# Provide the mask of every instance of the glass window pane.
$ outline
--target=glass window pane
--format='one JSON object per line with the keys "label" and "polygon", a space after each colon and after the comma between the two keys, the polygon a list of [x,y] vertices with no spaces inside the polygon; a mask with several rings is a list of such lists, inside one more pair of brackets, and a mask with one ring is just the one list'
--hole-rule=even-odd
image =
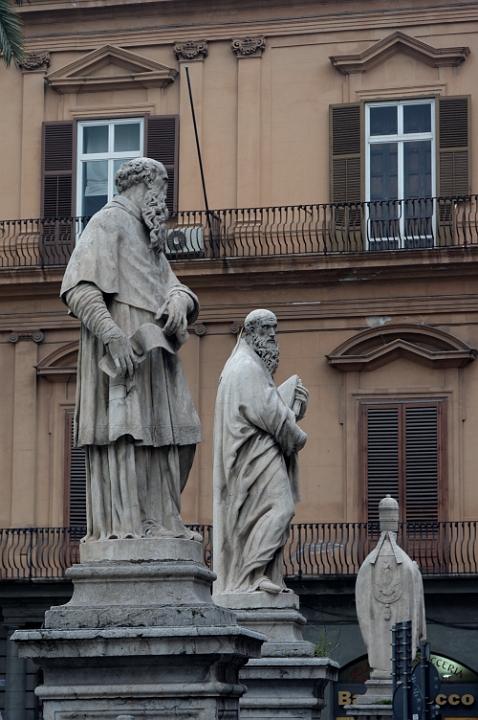
{"label": "glass window pane", "polygon": [[97,126],[85,126],[83,129],[83,153],[93,153],[108,152],[108,125],[99,125]]}
{"label": "glass window pane", "polygon": [[[122,158],[120,159],[115,159],[114,162],[114,177],[116,177],[116,174],[121,165],[126,162],[134,158]],[[114,184],[114,194],[115,196],[118,192],[115,183]]]}
{"label": "glass window pane", "polygon": [[397,134],[397,106],[388,106],[384,107],[370,107],[370,135],[388,135]]}
{"label": "glass window pane", "polygon": [[397,150],[397,143],[370,144],[370,201],[393,200],[398,199]]}
{"label": "glass window pane", "polygon": [[431,141],[404,142],[404,198],[428,198],[432,196],[431,148]]}
{"label": "glass window pane", "polygon": [[428,102],[427,104],[422,104],[406,105],[403,107],[404,115],[404,133],[412,133],[431,132],[431,106]]}
{"label": "glass window pane", "polygon": [[140,125],[138,122],[133,124],[118,124],[114,126],[114,152],[135,151],[140,151]]}
{"label": "glass window pane", "polygon": [[83,216],[91,216],[105,205],[108,200],[108,161],[89,161],[83,163],[82,176]]}

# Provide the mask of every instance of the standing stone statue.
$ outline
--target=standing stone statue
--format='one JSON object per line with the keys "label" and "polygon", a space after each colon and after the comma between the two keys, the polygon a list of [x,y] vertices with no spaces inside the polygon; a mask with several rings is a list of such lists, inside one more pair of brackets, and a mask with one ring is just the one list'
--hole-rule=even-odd
{"label": "standing stone statue", "polygon": [[289,525],[295,512],[295,504],[299,499],[297,453],[305,444],[307,437],[297,424],[297,420],[302,418],[307,408],[308,392],[295,374],[278,389],[273,380],[279,361],[279,347],[275,337],[277,319],[271,311],[255,310],[245,318],[244,335],[239,337],[238,342],[221,375],[216,404],[214,439],[214,512],[216,593],[239,593],[259,591],[276,594],[287,590],[283,582],[283,549],[289,533]]}
{"label": "standing stone statue", "polygon": [[68,264],[60,294],[72,314],[81,320],[74,446],[85,448],[87,481],[87,541],[150,537],[199,538],[184,526],[180,516],[180,494],[187,480],[194,456],[196,443],[201,440],[201,428],[177,351],[187,338],[186,326],[196,320],[199,310],[197,297],[175,277],[165,255],[167,209],[165,203],[168,176],[163,164],[147,158],[138,158],[122,164],[116,175],[117,196],[91,219],[81,236]]}
{"label": "standing stone statue", "polygon": [[356,583],[356,606],[360,628],[368,653],[369,664],[371,668],[371,681],[391,678],[392,662],[392,639],[391,628],[396,623],[410,620],[412,624],[412,652],[414,657],[421,640],[426,639],[426,631],[424,597],[422,577],[417,564],[396,544],[396,535],[398,530],[399,510],[397,501],[388,495],[379,503],[379,511],[381,535],[377,546],[366,558],[360,568]]}

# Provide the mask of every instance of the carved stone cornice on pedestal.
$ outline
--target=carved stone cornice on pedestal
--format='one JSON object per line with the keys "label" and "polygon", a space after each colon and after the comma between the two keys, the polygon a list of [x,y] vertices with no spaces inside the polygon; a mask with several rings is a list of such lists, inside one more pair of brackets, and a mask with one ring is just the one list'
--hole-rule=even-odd
{"label": "carved stone cornice on pedestal", "polygon": [[23,61],[18,63],[19,68],[25,72],[38,70],[44,68],[45,70],[49,68],[50,64],[50,52],[30,52],[25,55]]}
{"label": "carved stone cornice on pedestal", "polygon": [[233,38],[231,47],[237,58],[257,57],[261,57],[266,45],[266,41],[264,36],[252,37],[247,37],[241,38]]}
{"label": "carved stone cornice on pedestal", "polygon": [[181,62],[188,61],[188,62],[203,61],[208,55],[208,45],[206,40],[192,40],[184,42],[175,42],[173,48],[174,53],[177,59]]}

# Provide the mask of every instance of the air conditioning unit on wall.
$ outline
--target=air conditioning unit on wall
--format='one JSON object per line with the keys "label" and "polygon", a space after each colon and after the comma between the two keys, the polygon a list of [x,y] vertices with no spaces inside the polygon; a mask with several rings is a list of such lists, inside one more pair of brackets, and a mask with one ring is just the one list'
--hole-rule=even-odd
{"label": "air conditioning unit on wall", "polygon": [[167,230],[167,238],[165,250],[166,254],[172,256],[192,254],[197,254],[202,255],[204,250],[204,231],[202,227],[179,227]]}

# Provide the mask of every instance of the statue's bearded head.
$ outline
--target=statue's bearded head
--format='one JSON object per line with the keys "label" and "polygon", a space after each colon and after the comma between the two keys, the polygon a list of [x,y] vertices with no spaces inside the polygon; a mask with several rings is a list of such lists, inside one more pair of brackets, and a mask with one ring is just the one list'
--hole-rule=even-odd
{"label": "statue's bearded head", "polygon": [[277,317],[271,312],[264,309],[259,309],[251,312],[245,319],[244,324],[245,337],[246,341],[262,360],[272,375],[276,372],[279,362],[279,346],[275,337],[275,333],[277,326]]}
{"label": "statue's bearded head", "polygon": [[116,174],[115,182],[119,193],[125,195],[137,205],[141,211],[143,219],[150,232],[150,247],[160,251],[164,249],[166,238],[166,221],[168,217],[168,210],[166,204],[166,199],[168,184],[168,173],[161,163],[149,158],[137,158],[122,164]]}

